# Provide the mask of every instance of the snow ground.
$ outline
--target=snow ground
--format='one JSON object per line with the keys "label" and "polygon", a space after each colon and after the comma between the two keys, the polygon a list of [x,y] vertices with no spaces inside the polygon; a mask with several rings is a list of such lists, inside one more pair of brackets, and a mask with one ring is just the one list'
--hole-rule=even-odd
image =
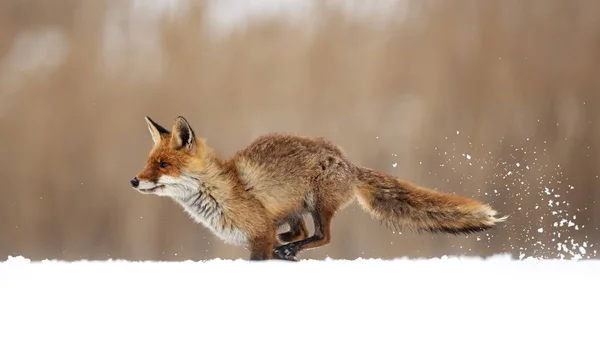
{"label": "snow ground", "polygon": [[14,257],[0,264],[0,336],[232,336],[241,334],[263,336],[349,336],[389,336],[402,334],[412,336],[571,336],[596,331],[595,322],[600,294],[600,260],[534,260],[516,261],[504,256],[489,259],[459,258],[420,260],[337,260],[288,262],[276,261],[253,263],[242,260],[213,260],[196,262],[58,261],[33,262],[21,257]]}

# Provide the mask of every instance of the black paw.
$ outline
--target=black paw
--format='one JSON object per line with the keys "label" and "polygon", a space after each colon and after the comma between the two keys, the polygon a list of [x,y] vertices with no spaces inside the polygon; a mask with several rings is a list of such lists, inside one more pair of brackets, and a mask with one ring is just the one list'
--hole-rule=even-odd
{"label": "black paw", "polygon": [[274,255],[278,258],[280,259],[294,261],[296,260],[296,256],[299,250],[299,249],[296,245],[288,244],[287,245],[283,245],[275,248],[273,250]]}

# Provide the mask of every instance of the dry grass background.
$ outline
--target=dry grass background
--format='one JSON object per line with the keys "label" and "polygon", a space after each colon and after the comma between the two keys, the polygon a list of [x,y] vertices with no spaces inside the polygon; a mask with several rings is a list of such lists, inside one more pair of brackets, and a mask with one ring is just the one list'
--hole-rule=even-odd
{"label": "dry grass background", "polygon": [[170,260],[247,257],[247,251],[220,243],[204,228],[194,224],[171,200],[138,194],[129,187],[129,179],[141,168],[152,143],[142,116],[148,115],[169,127],[177,114],[186,116],[199,134],[226,157],[264,132],[275,131],[325,136],[337,142],[355,161],[426,186],[479,198],[512,217],[504,227],[480,236],[458,237],[390,233],[353,205],[335,217],[331,245],[302,255],[307,258],[363,258],[428,257],[455,254],[487,256],[498,253],[549,258],[584,253],[583,257],[596,257],[600,208],[595,201],[600,195],[598,136],[600,97],[600,2],[547,0],[517,1],[397,1],[404,9],[389,9],[367,20],[347,14],[330,2],[318,2],[305,24],[287,17],[253,21],[230,31],[219,31],[207,22],[207,2],[187,2],[186,10],[162,16],[139,8],[143,1],[79,1],[5,0],[0,3],[0,155],[2,166],[0,202],[0,258],[18,254],[34,259],[105,259],[110,258]]}

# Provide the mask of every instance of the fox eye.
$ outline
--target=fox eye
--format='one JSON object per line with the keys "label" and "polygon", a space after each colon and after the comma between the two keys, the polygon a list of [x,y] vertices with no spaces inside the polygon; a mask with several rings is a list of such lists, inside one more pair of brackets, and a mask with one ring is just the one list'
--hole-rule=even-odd
{"label": "fox eye", "polygon": [[159,164],[161,168],[165,168],[169,166],[169,163],[165,162],[162,162]]}

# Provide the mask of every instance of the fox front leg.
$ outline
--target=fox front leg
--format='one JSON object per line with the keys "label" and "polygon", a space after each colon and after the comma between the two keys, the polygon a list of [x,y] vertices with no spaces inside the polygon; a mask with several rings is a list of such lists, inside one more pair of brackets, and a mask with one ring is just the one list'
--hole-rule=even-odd
{"label": "fox front leg", "polygon": [[276,240],[276,236],[275,229],[268,227],[270,229],[268,232],[258,233],[248,239],[247,249],[251,250],[249,259],[252,261],[256,261],[267,260],[274,258],[273,248],[275,245]]}

